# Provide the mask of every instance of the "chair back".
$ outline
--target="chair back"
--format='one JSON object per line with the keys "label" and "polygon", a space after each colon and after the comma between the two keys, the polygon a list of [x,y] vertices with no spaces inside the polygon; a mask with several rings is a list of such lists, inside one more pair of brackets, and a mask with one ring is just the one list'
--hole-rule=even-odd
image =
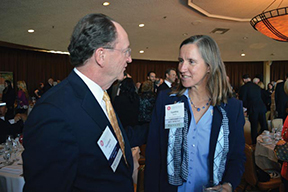
{"label": "chair back", "polygon": [[252,144],[251,133],[251,125],[248,119],[249,118],[245,118],[244,132],[245,142],[246,143],[250,145]]}
{"label": "chair back", "polygon": [[266,121],[268,121],[271,114],[271,111],[267,111],[266,114]]}
{"label": "chair back", "polygon": [[143,165],[139,167],[138,174],[137,184],[137,188],[136,192],[144,192],[144,175],[145,165]]}
{"label": "chair back", "polygon": [[245,146],[245,152],[246,158],[245,167],[244,178],[246,182],[250,184],[250,185],[255,187],[257,184],[258,180],[256,171],[256,167],[254,157],[254,151],[252,147],[246,143]]}
{"label": "chair back", "polygon": [[283,123],[283,119],[281,118],[275,118],[277,119],[273,119],[271,123],[272,124],[272,128],[278,128],[282,129]]}

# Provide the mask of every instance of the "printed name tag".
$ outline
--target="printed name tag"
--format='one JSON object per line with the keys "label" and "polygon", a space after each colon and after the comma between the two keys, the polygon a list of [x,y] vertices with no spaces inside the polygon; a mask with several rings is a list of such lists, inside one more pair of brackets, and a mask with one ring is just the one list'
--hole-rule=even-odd
{"label": "printed name tag", "polygon": [[108,161],[110,166],[114,172],[115,172],[118,166],[122,156],[122,152],[118,142],[117,141],[108,126],[106,128],[99,139],[97,143],[100,148]]}
{"label": "printed name tag", "polygon": [[175,103],[177,104],[165,105],[165,129],[178,128],[184,127],[184,103]]}

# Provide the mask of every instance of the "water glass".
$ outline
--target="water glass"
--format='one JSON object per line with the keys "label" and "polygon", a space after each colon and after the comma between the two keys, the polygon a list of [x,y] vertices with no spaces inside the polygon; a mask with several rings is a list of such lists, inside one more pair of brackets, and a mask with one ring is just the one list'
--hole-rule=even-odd
{"label": "water glass", "polygon": [[5,150],[3,156],[3,158],[5,161],[4,165],[9,165],[10,163],[10,161],[9,161],[11,157],[11,151],[7,150]]}
{"label": "water glass", "polygon": [[12,135],[7,135],[6,138],[6,146],[9,145],[7,146],[11,146],[11,149],[13,144],[13,139],[14,139]]}
{"label": "water glass", "polygon": [[12,141],[13,145],[12,146],[12,153],[13,157],[12,155],[12,160],[19,161],[20,160],[17,155],[17,154],[19,150],[19,145],[17,141],[17,139],[16,139]]}

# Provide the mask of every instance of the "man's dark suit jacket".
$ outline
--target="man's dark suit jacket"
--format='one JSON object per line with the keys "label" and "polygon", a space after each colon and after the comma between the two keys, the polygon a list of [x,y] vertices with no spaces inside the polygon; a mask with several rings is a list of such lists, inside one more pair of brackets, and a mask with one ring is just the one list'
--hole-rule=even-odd
{"label": "man's dark suit jacket", "polygon": [[252,82],[247,82],[247,83],[243,85],[240,89],[239,94],[239,99],[243,101],[243,106],[248,109],[247,110],[248,115],[250,115],[252,113],[260,113],[258,112],[264,113],[267,111],[266,107],[261,97],[261,89],[259,86]]}
{"label": "man's dark suit jacket", "polygon": [[[65,192],[69,191],[102,192],[133,192],[133,183],[132,179],[133,161],[131,151],[131,147],[144,143],[143,129],[136,129],[141,131],[130,131],[126,135],[119,121],[119,124],[125,144],[125,152],[129,166],[127,166],[122,158],[115,172],[110,167],[106,158],[97,143],[97,142],[107,126],[114,135],[117,138],[109,121],[95,98],[81,78],[73,71],[72,71],[68,77],[58,85],[51,89],[39,100],[30,114],[25,124],[23,141],[25,150],[23,153],[23,167],[25,183],[24,187],[24,191],[29,192]],[[142,140],[136,134],[142,134]],[[128,138],[132,138],[129,143]]]}
{"label": "man's dark suit jacket", "polygon": [[160,92],[161,91],[165,90],[170,89],[169,87],[165,82],[165,81],[158,87],[157,91],[158,95]]}
{"label": "man's dark suit jacket", "polygon": [[284,122],[287,115],[286,112],[286,105],[288,101],[288,97],[284,91],[284,83],[286,82],[280,82],[282,83],[277,83],[277,85],[275,91],[275,98],[276,110],[278,113],[278,118],[282,118]]}

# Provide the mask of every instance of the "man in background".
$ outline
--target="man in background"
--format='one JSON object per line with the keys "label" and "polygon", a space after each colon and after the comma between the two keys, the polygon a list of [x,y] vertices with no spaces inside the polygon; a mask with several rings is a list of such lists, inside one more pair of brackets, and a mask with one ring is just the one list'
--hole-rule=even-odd
{"label": "man in background", "polygon": [[171,89],[172,85],[172,83],[174,83],[176,79],[177,75],[176,73],[176,69],[172,68],[170,68],[166,70],[165,73],[165,78],[164,82],[160,85],[158,89],[157,94],[159,94],[159,92],[164,90]]}
{"label": "man in background", "polygon": [[243,101],[243,107],[247,108],[247,112],[249,120],[251,124],[251,133],[252,143],[256,145],[256,139],[258,135],[258,122],[260,123],[261,127],[259,134],[263,132],[264,130],[268,130],[268,126],[266,120],[266,116],[265,114],[267,110],[265,105],[261,98],[261,89],[259,86],[252,82],[250,77],[248,74],[244,74],[242,78],[244,83],[246,83],[244,85],[240,87],[239,95],[239,99]]}
{"label": "man in background", "polygon": [[25,114],[16,114],[12,119],[8,119],[6,115],[7,111],[7,107],[5,102],[1,102],[0,100],[0,143],[2,143],[6,142],[6,139],[7,135],[13,135],[14,138],[18,136],[17,135],[22,133],[23,128],[23,124],[27,118],[27,115]]}
{"label": "man in background", "polygon": [[153,71],[149,71],[147,74],[147,79],[153,82],[154,83],[156,79],[156,73]]}
{"label": "man in background", "polygon": [[23,192],[57,192],[71,191],[100,192],[106,191],[134,192],[132,176],[133,168],[133,161],[131,151],[131,147],[143,145],[147,136],[148,126],[129,128],[126,134],[112,107],[110,99],[106,91],[114,81],[123,79],[124,73],[128,63],[132,63],[130,44],[127,33],[119,23],[102,14],[89,14],[82,18],[75,27],[69,44],[70,59],[74,69],[67,78],[44,95],[36,104],[25,124],[23,142],[25,149],[23,153],[23,171],[25,182]]}
{"label": "man in background", "polygon": [[47,82],[44,87],[44,93],[48,91],[48,90],[54,86],[53,82],[54,84],[54,82],[53,78],[49,78]]}

